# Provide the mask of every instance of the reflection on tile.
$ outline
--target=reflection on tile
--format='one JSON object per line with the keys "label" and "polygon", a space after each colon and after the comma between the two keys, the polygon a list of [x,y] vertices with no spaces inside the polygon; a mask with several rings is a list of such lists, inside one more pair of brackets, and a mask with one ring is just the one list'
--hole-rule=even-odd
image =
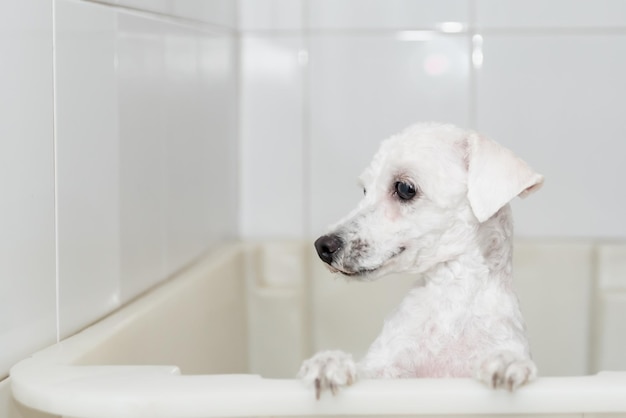
{"label": "reflection on tile", "polygon": [[237,198],[236,188],[238,183],[236,155],[234,105],[235,75],[232,56],[234,43],[227,37],[209,37],[201,32],[170,26],[167,30],[165,42],[166,77],[164,110],[167,115],[165,152],[166,158],[167,268],[169,272],[176,271],[204,251],[210,243],[233,237],[238,215],[236,210]]}
{"label": "reflection on tile", "polygon": [[203,89],[198,50],[200,39],[193,31],[180,27],[168,26],[165,30],[165,74],[163,110],[168,116],[165,127],[165,156],[166,174],[165,181],[166,199],[166,269],[171,272],[179,269],[207,247],[208,213],[208,191],[206,186],[209,180],[207,171],[208,161],[208,144],[204,138],[210,131],[205,114],[207,92]]}
{"label": "reflection on tile", "polygon": [[241,50],[242,82],[240,134],[242,147],[241,234],[246,237],[280,236],[285,237],[297,237],[303,234],[303,213],[304,195],[303,182],[304,168],[302,162],[303,156],[302,107],[303,93],[302,88],[304,69],[298,61],[303,42],[299,38],[280,37],[280,38],[248,36],[242,40]]}
{"label": "reflection on tile", "polygon": [[565,27],[578,28],[600,27],[609,28],[626,25],[626,3],[621,0],[596,0],[592,2],[585,0],[484,0],[476,0],[475,6],[476,10],[476,23],[479,28],[561,28]]}
{"label": "reflection on tile", "polygon": [[166,135],[163,102],[165,98],[162,87],[165,83],[165,71],[163,23],[120,13],[118,19],[117,52],[118,56],[117,75],[120,151],[120,228],[121,298],[124,303],[166,276],[165,259],[166,240],[165,215],[165,145]]}
{"label": "reflection on tile", "polygon": [[[170,0],[171,4],[166,13],[171,15],[199,21],[228,28],[233,29],[237,26],[237,14],[238,2],[234,1],[226,0]],[[125,1],[132,1],[130,0],[122,0]]]}
{"label": "reflection on tile", "polygon": [[0,2],[0,93],[0,188],[2,195],[0,202],[0,301],[0,381],[4,378],[13,364],[39,349],[54,342],[56,338],[56,326],[54,222],[53,136],[52,75],[52,7],[51,2],[41,2],[37,0],[13,0]]}
{"label": "reflection on tile", "polygon": [[393,29],[440,28],[441,23],[450,22],[466,25],[469,21],[469,2],[465,0],[442,0],[438,1],[422,0],[317,0],[308,2],[309,27],[316,29]]}
{"label": "reflection on tile", "polygon": [[208,218],[206,237],[211,244],[238,237],[240,197],[238,193],[240,185],[240,164],[238,130],[239,117],[238,113],[239,107],[238,40],[232,36],[203,34],[198,44],[200,73],[198,77],[199,86],[196,94],[201,108],[198,123],[205,131],[201,134],[196,134],[196,138],[205,144],[205,174],[203,186],[206,211],[199,216]]}
{"label": "reflection on tile", "polygon": [[119,17],[118,62],[118,85],[120,105],[121,175],[122,300],[126,301],[179,269],[203,252],[210,243],[233,237],[237,228],[237,194],[233,192],[238,182],[235,141],[230,140],[236,135],[235,102],[234,42],[230,36],[212,34],[121,13]]}
{"label": "reflection on tile", "polygon": [[234,29],[237,24],[237,2],[228,0],[152,0],[148,1],[144,0],[102,0],[105,3],[117,4],[121,6],[139,10],[157,13],[163,15],[176,17],[193,20],[214,25],[222,26],[225,28]]}
{"label": "reflection on tile", "polygon": [[61,1],[58,10],[58,99],[61,309],[63,335],[67,335],[144,291],[187,264],[208,248],[210,243],[235,236],[237,227],[237,174],[235,101],[236,81],[234,40],[230,34],[219,34],[95,5]]}
{"label": "reflection on tile", "polygon": [[243,31],[258,30],[297,30],[303,27],[302,19],[303,17],[303,12],[302,8],[303,0],[240,0],[238,5],[239,9],[239,24],[238,29]]}
{"label": "reflection on tile", "polygon": [[[197,45],[200,72],[197,76],[198,90],[194,92],[196,104],[201,110],[195,113],[197,125],[204,133],[194,133],[196,141],[203,143],[206,154],[202,163],[205,167],[202,199],[205,199],[202,213],[197,212],[198,222],[206,225],[205,238],[212,244],[236,238],[239,226],[239,205],[240,165],[238,131],[239,76],[237,65],[239,61],[238,54],[238,40],[232,36],[203,34]],[[207,217],[208,221],[200,220]]]}
{"label": "reflection on tile", "polygon": [[348,213],[356,204],[363,192],[356,187],[356,180],[371,159],[381,140],[419,121],[439,120],[467,127],[469,118],[469,59],[466,39],[462,37],[435,35],[428,41],[402,41],[393,36],[375,35],[348,35],[344,36],[316,35],[311,37],[310,86],[310,116],[311,168],[310,172],[312,225],[310,229],[314,235],[322,232],[326,226]]}
{"label": "reflection on tile", "polygon": [[57,53],[56,81],[58,201],[59,235],[60,324],[62,337],[65,337],[119,305],[119,179],[118,175],[119,159],[116,82],[114,65],[116,20],[115,13],[89,4],[60,0],[56,3]]}
{"label": "reflection on tile", "polygon": [[626,237],[622,208],[626,205],[625,194],[615,192],[615,183],[606,179],[626,178],[626,167],[623,163],[623,145],[617,138],[626,138],[626,126],[622,122],[626,99],[623,85],[618,82],[626,72],[626,38],[622,36],[600,35],[525,36],[485,34],[483,45],[484,62],[477,74],[477,128],[512,149],[546,177],[544,188],[524,201],[516,201],[514,208],[517,232],[522,235],[571,237],[588,236]]}

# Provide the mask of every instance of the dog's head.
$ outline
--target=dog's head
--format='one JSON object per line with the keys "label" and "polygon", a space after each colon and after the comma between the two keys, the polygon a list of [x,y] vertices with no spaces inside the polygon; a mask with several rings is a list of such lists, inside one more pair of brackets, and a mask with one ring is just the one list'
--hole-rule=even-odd
{"label": "dog's head", "polygon": [[478,135],[452,126],[431,123],[416,125],[384,141],[370,165],[360,178],[365,196],[354,210],[314,243],[321,259],[334,271],[359,279],[373,279],[388,273],[409,271],[423,272],[464,252],[475,236],[480,224],[486,221],[516,196],[524,196],[540,187],[544,179],[510,151],[494,142]]}

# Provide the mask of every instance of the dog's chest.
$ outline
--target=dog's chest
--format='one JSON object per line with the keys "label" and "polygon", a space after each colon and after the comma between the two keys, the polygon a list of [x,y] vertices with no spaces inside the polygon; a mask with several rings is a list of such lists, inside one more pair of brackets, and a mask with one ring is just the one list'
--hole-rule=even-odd
{"label": "dog's chest", "polygon": [[381,334],[370,350],[370,355],[380,355],[387,364],[386,370],[390,370],[394,377],[466,377],[473,373],[471,366],[476,358],[486,351],[490,339],[486,330],[495,316],[490,313],[491,307],[484,292],[477,298],[471,290],[457,287],[441,288],[431,288],[425,287],[413,289],[393,314],[388,317]]}

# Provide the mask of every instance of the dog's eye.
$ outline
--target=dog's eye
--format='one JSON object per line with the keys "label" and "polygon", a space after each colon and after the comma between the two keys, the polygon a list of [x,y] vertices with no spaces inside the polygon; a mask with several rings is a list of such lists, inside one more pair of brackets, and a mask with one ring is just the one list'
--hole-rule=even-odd
{"label": "dog's eye", "polygon": [[411,199],[416,196],[416,189],[412,184],[405,182],[400,181],[395,183],[395,191],[398,197],[402,200],[407,201]]}
{"label": "dog's eye", "polygon": [[367,195],[367,189],[363,188],[363,194],[366,195]]}

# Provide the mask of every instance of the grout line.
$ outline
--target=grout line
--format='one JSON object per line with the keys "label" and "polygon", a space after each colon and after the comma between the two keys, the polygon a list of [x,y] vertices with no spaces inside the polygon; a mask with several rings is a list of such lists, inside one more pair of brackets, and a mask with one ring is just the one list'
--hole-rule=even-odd
{"label": "grout line", "polygon": [[549,26],[544,27],[485,27],[481,28],[475,27],[482,33],[492,36],[504,35],[525,36],[579,36],[584,35],[588,36],[621,35],[626,35],[626,27],[618,26],[609,26],[605,27],[599,26],[580,27],[568,26],[561,27]]}
{"label": "grout line", "polygon": [[307,239],[311,236],[311,175],[310,171],[311,167],[311,158],[310,107],[310,62],[311,58],[310,49],[309,35],[303,32],[301,35],[301,51],[303,51],[305,56],[304,61],[301,66],[301,91],[302,95],[301,100],[301,112],[302,156],[302,205],[303,227],[302,232]]}
{"label": "grout line", "polygon": [[313,36],[395,36],[399,33],[406,32],[426,32],[442,36],[463,36],[480,33],[492,36],[506,36],[510,35],[527,36],[553,36],[557,35],[570,36],[586,35],[590,36],[599,35],[626,35],[626,26],[611,26],[604,27],[600,26],[578,27],[571,26],[557,27],[481,27],[472,22],[475,18],[475,0],[470,3],[470,23],[462,29],[457,31],[446,31],[436,26],[415,26],[388,28],[314,28],[292,29],[251,29],[239,30],[238,34],[249,36],[260,36],[291,37],[300,35],[304,32]]}
{"label": "grout line", "polygon": [[[236,117],[235,124],[236,148],[235,152],[236,160],[237,188],[237,227],[236,236],[241,240],[244,236],[244,230],[246,229],[244,223],[244,210],[245,192],[244,188],[246,175],[244,156],[244,146],[242,122],[242,118],[244,106],[244,96],[243,92],[244,78],[243,58],[245,37],[239,31],[233,36],[234,47],[235,49],[233,58],[236,75],[235,82],[236,96],[235,111]],[[237,19],[240,19],[239,9],[241,4],[237,0]]]}
{"label": "grout line", "polygon": [[475,49],[474,38],[477,34],[476,25],[476,7],[475,0],[469,0],[469,12],[470,28],[468,32],[468,47],[469,55],[468,53],[469,76],[469,97],[468,118],[471,129],[478,130],[477,119],[477,70],[474,60],[474,55]]}
{"label": "grout line", "polygon": [[55,256],[55,296],[56,302],[55,306],[56,326],[56,339],[57,343],[61,341],[60,318],[60,299],[59,238],[59,212],[58,197],[59,193],[58,180],[58,156],[57,113],[57,40],[56,15],[56,8],[57,0],[53,0],[52,3],[52,102],[53,112],[52,125],[53,133],[52,137],[53,143],[53,165],[54,199],[54,234]]}
{"label": "grout line", "polygon": [[[311,62],[310,39],[310,32],[301,29],[298,36],[301,40],[302,49],[306,55],[306,61],[302,68],[301,86],[302,90],[301,106],[302,152],[302,219],[303,225],[302,232],[307,242],[311,237],[311,226],[312,218],[311,201],[311,155],[310,108],[310,68]],[[304,327],[302,348],[304,357],[311,355],[314,349],[314,317],[313,312],[314,300],[312,268],[306,245],[302,250],[304,278],[303,314],[302,323]],[[308,13],[310,4],[308,0],[303,0],[301,4],[301,28],[308,28],[309,18]]]}
{"label": "grout line", "polygon": [[467,27],[457,31],[446,31],[434,26],[421,26],[417,27],[378,28],[326,28],[318,29],[314,28],[290,29],[248,29],[239,31],[240,34],[248,36],[263,36],[290,37],[299,36],[303,34],[311,35],[342,36],[396,36],[397,33],[408,32],[425,32],[449,36],[460,36],[465,35],[472,29]]}
{"label": "grout line", "polygon": [[592,245],[591,254],[591,265],[590,272],[591,280],[588,288],[589,292],[588,301],[587,327],[586,332],[587,336],[586,340],[587,350],[586,362],[587,374],[598,373],[598,340],[599,334],[598,325],[602,324],[599,309],[601,304],[599,299],[601,295],[599,287],[599,275],[600,271],[599,256],[599,245]]}

